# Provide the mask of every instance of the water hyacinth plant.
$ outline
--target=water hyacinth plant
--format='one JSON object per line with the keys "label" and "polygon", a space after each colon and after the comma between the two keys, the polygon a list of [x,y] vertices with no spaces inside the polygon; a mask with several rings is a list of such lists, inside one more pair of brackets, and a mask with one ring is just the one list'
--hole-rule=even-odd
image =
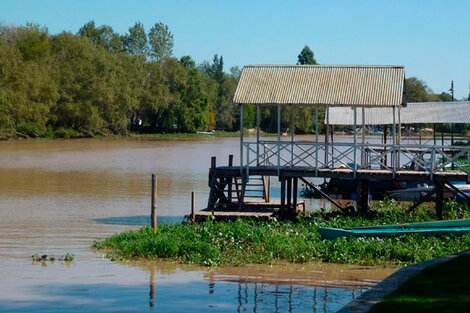
{"label": "water hyacinth plant", "polygon": [[[409,214],[393,200],[377,203],[368,216],[360,217],[353,213],[331,212],[318,212],[299,217],[296,222],[286,221],[237,220],[233,222],[214,222],[209,219],[203,223],[193,225],[181,224],[160,225],[156,236],[150,227],[145,227],[135,231],[128,231],[94,243],[94,248],[112,251],[113,259],[146,258],[165,258],[182,262],[209,265],[241,265],[249,263],[301,262],[327,262],[369,265],[390,263],[397,264],[409,264],[428,260],[467,249],[470,245],[470,235],[455,237],[449,236],[425,237],[416,234],[385,238],[344,238],[333,241],[323,240],[319,234],[317,227],[355,227],[373,225],[428,221],[435,219],[435,213],[424,206]],[[448,216],[461,218],[470,216],[470,209],[465,205],[448,202],[445,211]]]}

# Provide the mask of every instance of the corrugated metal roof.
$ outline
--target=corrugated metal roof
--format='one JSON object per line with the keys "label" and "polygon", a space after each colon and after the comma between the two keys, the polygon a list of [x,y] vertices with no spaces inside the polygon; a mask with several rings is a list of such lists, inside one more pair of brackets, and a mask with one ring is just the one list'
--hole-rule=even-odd
{"label": "corrugated metal roof", "polygon": [[[470,123],[470,101],[456,101],[452,102],[426,102],[408,103],[406,107],[401,107],[400,118],[402,124],[448,123]],[[365,108],[365,125],[378,125],[393,124],[393,112],[392,108]],[[333,107],[329,109],[329,123],[333,125],[354,125],[354,109],[346,107]],[[362,109],[357,109],[357,125],[362,125]],[[398,123],[398,110],[396,110],[396,123]],[[325,124],[327,118],[325,115]]]}
{"label": "corrugated metal roof", "polygon": [[238,104],[246,103],[257,104],[296,104],[342,106],[397,106],[403,104],[403,95],[405,71],[403,66],[379,66],[325,65],[250,65],[243,68],[233,101]]}

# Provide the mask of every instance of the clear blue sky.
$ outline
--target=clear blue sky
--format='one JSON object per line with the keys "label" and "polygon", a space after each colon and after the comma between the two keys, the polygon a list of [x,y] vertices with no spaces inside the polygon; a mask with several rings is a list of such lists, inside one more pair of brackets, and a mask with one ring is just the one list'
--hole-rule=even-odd
{"label": "clear blue sky", "polygon": [[94,19],[97,25],[108,24],[120,33],[126,33],[127,29],[137,21],[141,21],[147,30],[155,23],[160,21],[168,25],[175,38],[174,56],[190,55],[198,62],[211,59],[214,54],[223,55],[226,72],[232,65],[263,64],[294,64],[302,47],[307,44],[314,51],[317,61],[322,64],[390,64],[405,65],[407,77],[416,76],[426,82],[435,92],[448,91],[452,78],[455,84],[456,98],[468,97],[470,77],[470,0],[434,1],[430,0],[350,1],[334,1],[238,0],[234,1],[208,0],[167,1],[149,0],[122,1],[116,0],[78,0],[74,1],[58,0],[0,0],[0,23],[11,25],[23,25],[28,21],[47,26],[52,34],[65,30],[75,33],[85,23]]}

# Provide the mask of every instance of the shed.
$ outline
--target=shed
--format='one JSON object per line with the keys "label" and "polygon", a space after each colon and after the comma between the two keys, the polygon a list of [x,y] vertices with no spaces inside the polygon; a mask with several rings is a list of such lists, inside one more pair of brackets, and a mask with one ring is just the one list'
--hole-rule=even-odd
{"label": "shed", "polygon": [[[401,124],[423,124],[430,123],[434,124],[445,123],[470,123],[470,101],[455,101],[453,102],[420,102],[408,103],[406,107],[401,108]],[[393,124],[393,113],[391,108],[376,108],[366,108],[364,125],[388,125]],[[325,123],[328,118],[330,125],[354,125],[354,110],[346,107],[334,107],[329,109],[325,118]],[[358,124],[362,124],[362,115],[356,116]]]}
{"label": "shed", "polygon": [[391,107],[405,104],[404,90],[405,70],[403,66],[333,65],[250,65],[243,68],[233,101],[237,104],[280,105],[292,104],[358,107],[372,107],[381,106]]}

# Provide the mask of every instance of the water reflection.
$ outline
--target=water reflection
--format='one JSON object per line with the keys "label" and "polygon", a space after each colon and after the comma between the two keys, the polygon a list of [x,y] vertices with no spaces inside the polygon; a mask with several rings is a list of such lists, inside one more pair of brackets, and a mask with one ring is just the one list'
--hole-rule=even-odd
{"label": "water reflection", "polygon": [[[321,264],[299,265],[276,265],[272,266],[260,265],[251,265],[245,268],[232,267],[220,268],[209,268],[193,266],[190,268],[202,272],[204,284],[192,281],[179,285],[168,285],[168,277],[187,267],[175,264],[173,269],[169,263],[139,261],[129,263],[131,267],[141,268],[149,273],[149,308],[159,310],[167,306],[169,302],[178,301],[166,298],[167,293],[172,289],[175,294],[192,299],[188,307],[181,307],[182,303],[178,302],[179,307],[172,310],[210,311],[222,312],[335,312],[378,282],[377,278],[385,272],[392,273],[395,269],[391,268],[361,267],[346,265],[329,265]],[[175,282],[179,280],[170,279]]]}
{"label": "water reflection", "polygon": [[[171,310],[184,311],[204,311],[207,307],[212,311],[239,312],[335,312],[369,288],[361,286],[345,287],[309,286],[286,284],[276,284],[261,282],[246,282],[241,281],[235,282],[209,281],[204,292],[204,287],[197,283],[185,284],[184,289],[192,290],[191,297],[197,297],[198,307],[195,307],[196,303],[192,301],[189,307],[183,307],[179,304]],[[149,308],[159,310],[166,306],[169,299],[164,296],[168,291],[169,286],[162,286],[157,290],[156,271],[151,269],[149,279]],[[236,298],[232,297],[236,293]]]}

